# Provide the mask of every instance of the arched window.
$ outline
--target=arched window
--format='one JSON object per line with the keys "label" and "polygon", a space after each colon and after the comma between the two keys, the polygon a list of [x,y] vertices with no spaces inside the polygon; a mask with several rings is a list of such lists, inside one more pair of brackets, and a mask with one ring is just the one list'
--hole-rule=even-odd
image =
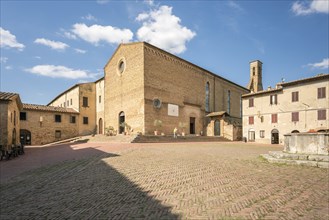
{"label": "arched window", "polygon": [[206,112],[210,112],[210,86],[208,81],[206,84],[206,95],[205,106],[205,110]]}

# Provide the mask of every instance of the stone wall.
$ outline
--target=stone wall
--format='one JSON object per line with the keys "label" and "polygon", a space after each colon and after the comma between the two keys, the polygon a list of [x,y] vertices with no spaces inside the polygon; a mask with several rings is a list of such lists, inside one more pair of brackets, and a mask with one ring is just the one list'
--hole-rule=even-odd
{"label": "stone wall", "polygon": [[1,129],[0,134],[1,136],[0,140],[0,144],[6,146],[14,144],[18,144],[20,141],[20,122],[19,118],[20,114],[20,110],[19,106],[17,102],[17,97],[15,97],[10,101],[8,101],[0,102],[0,111],[1,117],[0,121]]}
{"label": "stone wall", "polygon": [[[23,109],[24,112],[26,112],[27,120],[21,122],[21,129],[27,130],[31,132],[31,145],[41,145],[53,142],[70,138],[78,136],[78,123],[79,115],[77,114],[56,112],[40,111],[29,110]],[[61,115],[61,122],[55,122],[55,115]],[[70,123],[70,116],[76,116],[76,123]],[[59,138],[55,138],[55,132],[59,130],[61,134]],[[42,117],[42,120],[39,118]]]}
{"label": "stone wall", "polygon": [[[187,124],[187,134],[189,134],[190,117],[195,117],[196,133],[202,132],[208,135],[214,135],[211,133],[207,133],[208,129],[206,129],[207,124],[205,108],[206,86],[208,81],[210,89],[210,111],[228,111],[228,93],[230,93],[230,116],[240,117],[240,96],[248,91],[240,87],[233,83],[219,77],[197,66],[159,49],[145,43],[144,55],[145,63],[145,71],[144,75],[145,85],[145,129],[146,133],[152,133],[155,129],[154,124],[154,120],[160,120],[164,122],[162,129],[164,133],[172,133],[173,128],[181,123]],[[169,116],[167,110],[170,103],[178,106],[179,110],[178,116]],[[161,100],[162,104],[161,109],[155,109],[152,101],[156,99]]]}
{"label": "stone wall", "polygon": [[[106,113],[105,116],[105,127],[113,126],[115,130],[119,130],[119,115],[122,111],[125,115],[125,122],[136,132],[140,132],[144,133],[144,60],[143,43],[134,43],[127,45],[121,44],[105,66],[105,102],[104,109]],[[122,64],[122,73],[120,70],[118,65]]]}
{"label": "stone wall", "polygon": [[329,155],[329,133],[290,133],[292,134],[288,134],[284,135],[284,152],[290,153],[309,154]]}

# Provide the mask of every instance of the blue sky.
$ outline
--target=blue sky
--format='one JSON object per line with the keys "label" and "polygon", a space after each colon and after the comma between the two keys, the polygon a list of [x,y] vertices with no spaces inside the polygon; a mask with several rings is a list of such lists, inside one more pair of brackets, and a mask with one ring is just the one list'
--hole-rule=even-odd
{"label": "blue sky", "polygon": [[1,0],[1,91],[14,92],[19,93],[23,102],[37,104],[46,104],[59,94],[76,83],[94,81],[103,76],[103,67],[121,42],[146,41],[245,87],[249,81],[249,62],[258,59],[263,62],[263,87],[273,86],[283,78],[287,81],[313,76],[319,73],[328,73],[329,59],[329,29],[329,0],[271,1],[233,1],[111,1],[5,1]]}

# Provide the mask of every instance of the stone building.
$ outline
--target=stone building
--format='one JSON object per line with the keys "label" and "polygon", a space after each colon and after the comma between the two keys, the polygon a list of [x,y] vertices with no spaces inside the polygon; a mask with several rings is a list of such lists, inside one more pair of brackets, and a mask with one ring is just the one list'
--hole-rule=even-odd
{"label": "stone building", "polygon": [[[139,132],[143,134],[152,134],[156,129],[165,134],[172,134],[173,129],[176,127],[182,132],[189,134],[198,134],[202,133],[209,136],[218,135],[224,135],[225,125],[236,120],[235,126],[241,128],[241,96],[249,91],[247,89],[178,57],[149,44],[144,42],[121,44],[120,45],[109,60],[104,69],[105,99],[104,105],[105,113],[105,126],[112,126],[117,129],[122,134],[125,130],[118,125],[126,122],[134,132]],[[225,114],[213,116],[208,114],[215,112],[222,112],[223,110]],[[224,121],[223,116],[225,115],[227,119],[231,117],[234,119]],[[233,139],[234,134],[229,134],[228,138]]]}
{"label": "stone building", "polygon": [[14,93],[2,92],[0,92],[0,145],[4,146],[6,148],[11,145],[14,144],[18,144],[19,142],[20,128],[20,124],[19,115],[22,108],[22,103],[18,94]]}
{"label": "stone building", "polygon": [[72,108],[47,106],[41,105],[27,104],[23,104],[23,107],[20,113],[20,142],[25,145],[40,145],[48,143],[54,142],[71,138],[78,136],[79,126],[79,112],[78,112]]}
{"label": "stone building", "polygon": [[75,110],[80,113],[77,119],[78,127],[78,135],[85,135],[92,134],[96,133],[97,128],[96,127],[96,82],[91,82],[89,83],[83,83],[77,84],[68,89],[60,94],[51,101],[48,106],[68,108],[71,108]]}
{"label": "stone building", "polygon": [[243,102],[243,136],[247,137],[248,141],[254,141],[262,143],[282,144],[284,140],[284,134],[291,133],[310,132],[329,131],[329,103],[328,99],[329,95],[329,74],[320,74],[310,78],[302,79],[290,82],[282,82],[277,84],[275,88],[269,88],[265,90],[247,94],[242,96]]}
{"label": "stone building", "polygon": [[95,82],[77,84],[66,90],[54,98],[47,106],[26,104],[21,108],[17,107],[17,114],[21,113],[21,136],[21,141],[26,144],[43,144],[81,135],[96,134],[104,134],[106,129],[112,127],[120,134],[127,132],[146,134],[154,134],[154,130],[166,135],[171,135],[176,126],[181,134],[216,136],[222,136],[231,140],[241,139],[242,133],[242,101],[241,96],[249,92],[249,90],[198,66],[145,42],[136,43],[120,44],[117,49],[104,67],[104,76]]}

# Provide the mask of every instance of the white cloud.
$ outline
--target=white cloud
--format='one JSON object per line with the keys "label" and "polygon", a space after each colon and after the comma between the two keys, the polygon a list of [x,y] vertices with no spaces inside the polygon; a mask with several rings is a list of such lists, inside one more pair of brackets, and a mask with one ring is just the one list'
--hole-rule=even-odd
{"label": "white cloud", "polygon": [[96,74],[83,70],[75,70],[64,66],[46,65],[38,65],[29,69],[25,69],[25,71],[35,74],[48,77],[55,78],[60,78],[77,79],[90,78],[94,78]]}
{"label": "white cloud", "polygon": [[49,47],[55,50],[60,50],[60,51],[64,50],[68,47],[70,46],[66,44],[58,41],[54,41],[42,38],[39,38],[35,40],[34,43],[41,44]]}
{"label": "white cloud", "polygon": [[7,57],[2,57],[1,55],[0,59],[0,63],[5,63],[9,60],[8,59]]}
{"label": "white cloud", "polygon": [[83,24],[79,23],[81,24],[74,24],[73,27],[72,32],[84,40],[95,45],[98,45],[100,41],[104,41],[111,44],[125,42],[129,42],[133,37],[133,33],[128,29],[120,29],[115,27],[109,26],[93,25],[88,27],[86,24]]}
{"label": "white cloud", "polygon": [[86,53],[86,51],[81,49],[75,48],[77,49],[74,49],[77,53],[84,54]]}
{"label": "white cloud", "polygon": [[92,21],[97,21],[97,17],[96,19],[93,15],[89,14],[86,16],[84,16],[81,18],[87,20]]}
{"label": "white cloud", "polygon": [[166,6],[162,6],[156,10],[153,10],[148,13],[142,13],[137,16],[136,21],[143,21],[142,27],[138,29],[137,34],[138,40],[148,42],[172,53],[178,54],[184,52],[186,48],[185,44],[193,38],[197,34],[186,27],[181,26],[181,22],[180,18],[172,14],[172,7]]}
{"label": "white cloud", "polygon": [[22,44],[17,42],[16,37],[16,36],[10,33],[11,32],[0,27],[0,46],[4,48],[15,48],[21,51],[26,47]]}
{"label": "white cloud", "polygon": [[292,11],[297,15],[306,15],[314,13],[329,13],[329,0],[313,0],[309,1],[297,1],[293,3],[292,7]]}
{"label": "white cloud", "polygon": [[309,64],[307,65],[313,67],[311,68],[324,69],[328,69],[329,67],[329,58],[327,58],[323,59],[321,62],[317,63]]}
{"label": "white cloud", "polygon": [[33,58],[40,59],[42,58],[40,56],[36,56]]}
{"label": "white cloud", "polygon": [[5,69],[8,70],[12,70],[13,69],[12,66],[6,66]]}
{"label": "white cloud", "polygon": [[64,32],[64,37],[68,38],[69,39],[77,39],[77,37],[73,34],[69,32]]}

